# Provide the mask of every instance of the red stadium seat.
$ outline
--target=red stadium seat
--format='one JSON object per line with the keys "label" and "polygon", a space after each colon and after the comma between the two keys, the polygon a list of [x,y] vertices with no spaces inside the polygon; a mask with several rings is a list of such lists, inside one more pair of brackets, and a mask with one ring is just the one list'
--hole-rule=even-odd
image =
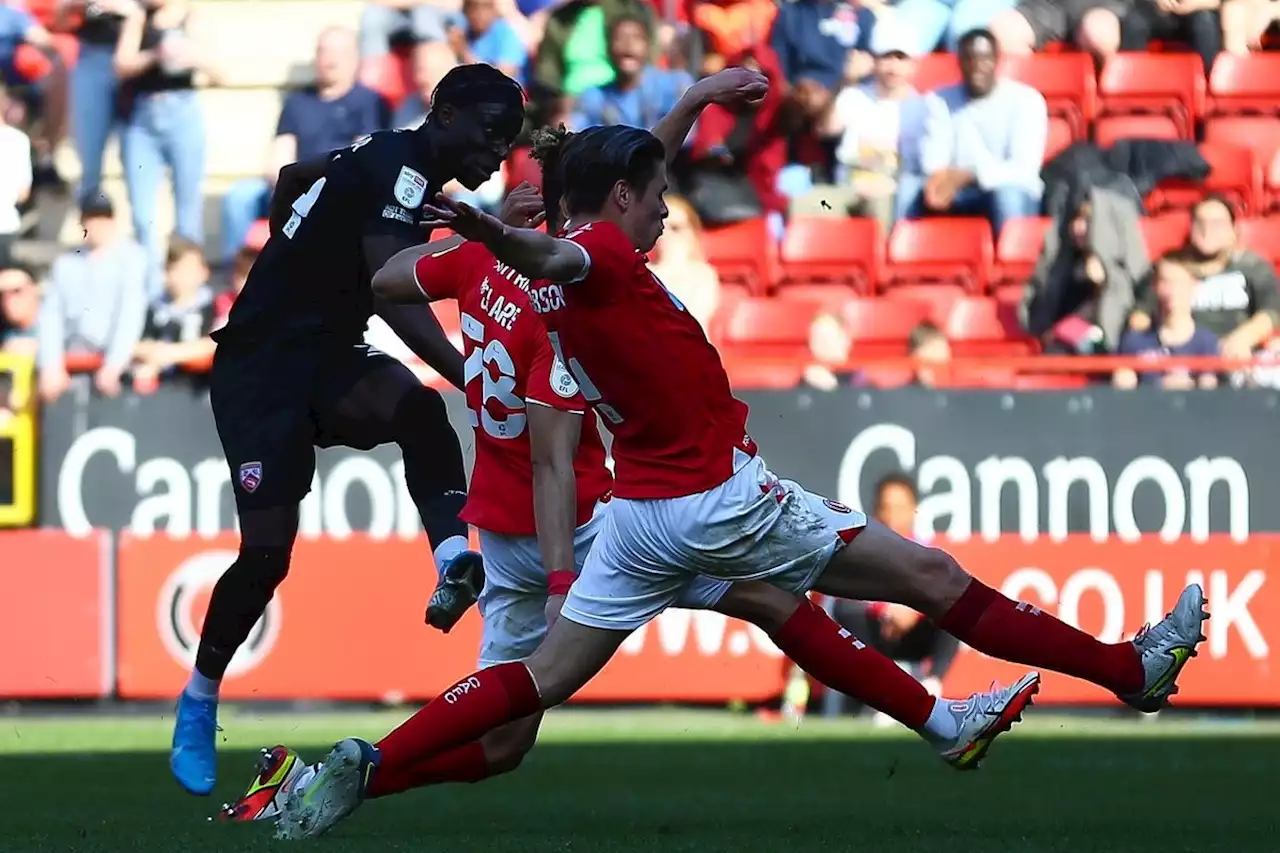
{"label": "red stadium seat", "polygon": [[781,362],[766,360],[760,360],[725,357],[724,362],[725,369],[733,389],[793,389],[800,385],[806,365],[804,361],[797,360]]}
{"label": "red stadium seat", "polygon": [[994,284],[1015,284],[1020,285],[1026,281],[1032,271],[1039,256],[1047,231],[1052,225],[1052,219],[1045,217],[1015,219],[1008,222],[1002,231],[996,245]]}
{"label": "red stadium seat", "polygon": [[398,107],[405,98],[413,89],[410,64],[406,56],[393,52],[379,58],[375,67],[374,78],[366,82],[373,89],[383,96],[391,106],[393,110]]}
{"label": "red stadium seat", "polygon": [[1177,211],[1159,216],[1142,218],[1140,225],[1148,257],[1154,261],[1168,252],[1178,248],[1186,242],[1190,225],[1190,217],[1188,211]]}
{"label": "red stadium seat", "polygon": [[882,276],[884,239],[878,221],[862,217],[842,219],[820,218],[797,218],[789,224],[781,245],[782,284],[809,284],[826,282],[851,285],[863,292],[871,292]]}
{"label": "red stadium seat", "polygon": [[1011,284],[998,285],[994,290],[994,297],[999,303],[1014,306],[1015,308],[1020,305],[1025,295],[1025,283]]}
{"label": "red stadium seat", "polygon": [[800,284],[788,284],[777,291],[774,298],[789,300],[832,302],[841,302],[846,299],[858,297],[864,295],[860,290],[850,284],[826,283],[802,283]]}
{"label": "red stadium seat", "polygon": [[930,53],[918,58],[913,84],[920,93],[926,93],[945,86],[960,83],[961,77],[957,55],[950,53]]}
{"label": "red stadium seat", "polygon": [[1015,306],[1001,303],[990,297],[969,297],[958,302],[946,319],[944,331],[951,344],[953,354],[960,357],[975,356],[1026,355],[1037,351],[1034,340],[1027,335],[1019,323]]}
{"label": "red stadium seat", "polygon": [[1109,148],[1119,140],[1144,139],[1177,140],[1181,138],[1179,126],[1172,117],[1164,115],[1123,115],[1102,117],[1095,125],[1095,143],[1102,148]]}
{"label": "red stadium seat", "polygon": [[1071,126],[1067,120],[1060,116],[1051,116],[1050,118],[1043,162],[1047,163],[1077,140]]}
{"label": "red stadium seat", "polygon": [[722,343],[722,350],[736,358],[764,359],[802,361],[808,357],[809,328],[814,318],[828,307],[821,301],[786,300],[752,296],[739,301],[734,307],[725,325]]}
{"label": "red stadium seat", "polygon": [[1274,265],[1280,262],[1280,216],[1255,219],[1240,219],[1238,225],[1242,246],[1266,258]]}
{"label": "red stadium seat", "polygon": [[965,297],[968,293],[962,285],[933,283],[931,284],[906,284],[893,287],[885,297],[901,300],[911,300],[928,306],[930,310],[929,316],[935,320],[946,317],[957,300]]}
{"label": "red stadium seat", "polygon": [[1266,116],[1219,116],[1205,121],[1205,142],[1215,144],[1227,144],[1251,149],[1263,173],[1265,196],[1257,208],[1271,210],[1280,207],[1280,187],[1275,186],[1272,180],[1273,166],[1280,157],[1280,117]]}
{"label": "red stadium seat", "polygon": [[512,188],[525,181],[540,191],[542,183],[542,173],[540,164],[532,158],[532,148],[524,146],[513,149],[506,162],[507,174],[507,187]]}
{"label": "red stadium seat", "polygon": [[1220,144],[1202,144],[1198,148],[1210,166],[1210,173],[1203,182],[1172,181],[1162,182],[1154,193],[1159,199],[1154,209],[1189,208],[1207,193],[1220,193],[1232,199],[1236,204],[1240,213],[1248,214],[1264,201],[1262,168],[1250,149]]}
{"label": "red stadium seat", "polygon": [[1208,109],[1210,115],[1238,115],[1247,114],[1280,115],[1280,54],[1258,52],[1240,56],[1221,53],[1215,61],[1209,78],[1208,91]]}
{"label": "red stadium seat", "polygon": [[1086,139],[1089,126],[1097,111],[1097,94],[1095,73],[1092,58],[1083,53],[1067,53],[1052,55],[1035,53],[1024,56],[1004,58],[1003,74],[1035,88],[1045,97],[1051,117],[1060,117],[1066,120],[1075,139]]}
{"label": "red stadium seat", "polygon": [[1180,139],[1194,139],[1195,121],[1203,111],[1205,100],[1205,75],[1200,57],[1193,53],[1154,54],[1136,52],[1117,54],[1107,61],[1098,79],[1101,115],[1157,114],[1170,116],[1177,125]]}
{"label": "red stadium seat", "polygon": [[842,307],[841,314],[847,325],[853,344],[852,355],[855,360],[859,357],[905,356],[908,352],[908,338],[917,325],[931,316],[931,306],[913,299],[902,299],[894,296],[848,300]]}
{"label": "red stadium seat", "polygon": [[751,292],[745,285],[738,283],[721,283],[717,304],[706,331],[711,340],[722,340],[728,322],[738,302],[750,296]]}
{"label": "red stadium seat", "polygon": [[704,231],[701,239],[708,262],[716,268],[722,282],[746,284],[754,293],[762,293],[774,278],[774,243],[764,219],[760,218]]}
{"label": "red stadium seat", "polygon": [[889,285],[900,284],[938,282],[962,285],[972,291],[978,290],[988,281],[994,255],[990,224],[985,218],[930,218],[898,222],[889,238],[886,280]]}

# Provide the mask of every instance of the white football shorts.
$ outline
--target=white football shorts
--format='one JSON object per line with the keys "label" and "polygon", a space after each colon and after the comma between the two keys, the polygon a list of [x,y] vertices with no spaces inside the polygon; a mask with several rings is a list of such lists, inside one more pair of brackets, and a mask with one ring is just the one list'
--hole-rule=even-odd
{"label": "white football shorts", "polygon": [[[513,537],[479,529],[481,551],[484,557],[486,582],[477,604],[483,621],[479,668],[487,668],[498,664],[524,660],[540,645],[547,631],[545,608],[547,597],[547,576],[536,537]],[[677,601],[677,605],[694,609],[711,609],[717,604],[730,582],[707,577],[690,584]],[[614,501],[598,504],[592,518],[575,531],[575,569],[581,573],[593,543],[603,528]]]}
{"label": "white football shorts", "polygon": [[587,626],[613,630],[634,630],[679,601],[687,588],[701,577],[727,582],[761,580],[800,595],[808,591],[836,551],[866,525],[865,515],[773,475],[760,458],[737,450],[735,472],[727,481],[702,493],[670,499],[630,500],[615,497],[561,612],[563,617]]}

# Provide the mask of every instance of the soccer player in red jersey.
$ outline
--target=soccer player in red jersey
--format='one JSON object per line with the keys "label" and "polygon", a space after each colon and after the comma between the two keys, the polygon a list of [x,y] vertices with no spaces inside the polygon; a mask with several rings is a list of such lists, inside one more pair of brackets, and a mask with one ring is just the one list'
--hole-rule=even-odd
{"label": "soccer player in red jersey", "polygon": [[[667,154],[663,142],[647,131],[625,127],[597,127],[541,145],[547,208],[562,210],[570,222],[560,238],[516,227],[439,196],[437,220],[468,239],[484,243],[499,260],[531,278],[551,281],[563,306],[543,314],[559,356],[614,436],[615,496],[601,532],[546,639],[526,661],[492,667],[466,676],[373,747],[352,737],[338,744],[305,794],[287,799],[280,819],[285,837],[318,835],[355,807],[377,778],[465,745],[493,729],[565,701],[603,667],[630,632],[662,611],[699,575],[733,581],[762,580],[788,618],[769,631],[776,644],[809,673],[836,688],[875,659],[846,651],[861,646],[801,595],[810,589],[853,599],[893,601],[911,606],[972,647],[992,656],[1062,672],[1100,684],[1139,710],[1156,711],[1173,695],[1177,676],[1200,642],[1205,599],[1198,585],[1186,588],[1168,617],[1126,642],[1106,644],[1027,604],[1013,601],[974,578],[945,552],[910,542],[876,523],[770,473],[746,430],[747,406],[734,398],[718,355],[698,325],[647,268],[644,256],[662,231]],[[681,139],[706,103],[738,103],[763,96],[765,81],[750,71],[731,69],[698,82],[663,123],[684,125]],[[998,702],[992,732],[1008,726],[1039,685],[1033,673],[1008,690],[986,695],[987,702]],[[951,760],[961,766],[973,766],[991,742],[988,736],[962,746]],[[902,712],[920,730],[935,706],[930,698]]]}
{"label": "soccer player in red jersey", "polygon": [[[479,666],[487,668],[527,658],[539,645],[603,525],[612,484],[594,414],[588,411],[575,379],[555,355],[539,315],[561,308],[560,294],[549,281],[531,281],[495,259],[483,245],[454,237],[398,254],[373,278],[377,295],[394,303],[421,303],[450,297],[458,302],[465,349],[465,395],[475,438],[475,464],[463,519],[477,527],[488,568],[479,607],[484,621]],[[541,717],[537,712],[445,754],[376,775],[364,795],[378,797],[442,782],[472,782],[514,770],[534,744]],[[761,582],[735,583],[701,575],[691,581],[674,604],[716,611],[771,629],[786,622],[795,606]],[[278,804],[296,788],[310,785],[323,765],[305,767],[294,750],[279,746],[265,751],[258,773],[243,797],[223,810],[224,819],[242,821],[275,818]],[[931,700],[921,732],[947,759],[985,735],[995,736],[1004,704],[998,696],[984,696],[962,700]],[[917,725],[922,703],[915,680],[873,652],[841,642],[851,655],[868,656],[868,663],[851,667],[842,688],[871,705]],[[522,210],[542,210],[542,199],[533,188],[521,186],[504,203],[503,221],[523,223]]]}

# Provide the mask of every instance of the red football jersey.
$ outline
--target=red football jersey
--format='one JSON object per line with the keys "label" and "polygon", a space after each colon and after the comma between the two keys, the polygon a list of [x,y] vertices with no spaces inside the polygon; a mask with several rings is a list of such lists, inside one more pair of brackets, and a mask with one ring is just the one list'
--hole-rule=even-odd
{"label": "red football jersey", "polygon": [[575,462],[578,525],[590,520],[597,502],[609,492],[612,484],[599,431],[575,381],[552,351],[545,327],[532,309],[527,291],[529,280],[501,264],[482,245],[468,242],[456,248],[422,258],[414,268],[418,285],[429,298],[457,298],[464,341],[466,401],[475,439],[475,459],[467,502],[460,517],[468,523],[492,532],[514,536],[530,536],[536,533],[533,505],[533,478],[526,409],[528,403],[585,415]]}
{"label": "red football jersey", "polygon": [[[735,449],[754,454],[754,446],[746,431],[748,407],[733,396],[720,358],[699,324],[647,267],[646,261],[616,224],[598,221],[569,231],[563,236],[584,248],[589,266],[583,281],[555,287],[555,296],[532,300],[551,330],[552,344],[577,381],[584,398],[593,405],[614,437],[615,493],[620,497],[639,499],[679,497],[708,490],[732,476]],[[541,310],[547,301],[559,305],[547,313]]]}

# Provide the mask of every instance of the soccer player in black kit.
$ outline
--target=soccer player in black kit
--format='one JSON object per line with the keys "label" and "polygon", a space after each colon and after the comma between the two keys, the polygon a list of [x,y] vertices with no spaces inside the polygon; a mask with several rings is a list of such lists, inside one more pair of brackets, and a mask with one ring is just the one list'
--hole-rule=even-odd
{"label": "soccer player in black kit", "polygon": [[210,378],[211,401],[218,433],[230,468],[241,532],[240,553],[213,590],[191,679],[178,700],[170,766],[181,787],[196,795],[210,794],[216,780],[215,734],[219,683],[231,659],[264,612],[278,584],[285,578],[298,528],[300,502],[309,491],[315,467],[314,446],[342,445],[364,450],[391,441],[402,448],[407,486],[434,550],[441,578],[427,608],[427,622],[447,632],[474,602],[484,581],[480,555],[467,549],[467,527],[457,516],[465,501],[466,480],[461,449],[440,394],[423,386],[404,365],[362,343],[368,319],[376,312],[416,354],[458,388],[463,386],[463,359],[428,311],[374,301],[370,277],[394,254],[431,236],[419,223],[421,206],[453,178],[472,190],[488,179],[505,159],[524,119],[524,98],[519,85],[488,65],[467,65],[451,70],[435,89],[431,113],[418,130],[376,132],[339,151],[282,169],[272,203],[271,235],[223,329],[214,334],[218,346]]}

